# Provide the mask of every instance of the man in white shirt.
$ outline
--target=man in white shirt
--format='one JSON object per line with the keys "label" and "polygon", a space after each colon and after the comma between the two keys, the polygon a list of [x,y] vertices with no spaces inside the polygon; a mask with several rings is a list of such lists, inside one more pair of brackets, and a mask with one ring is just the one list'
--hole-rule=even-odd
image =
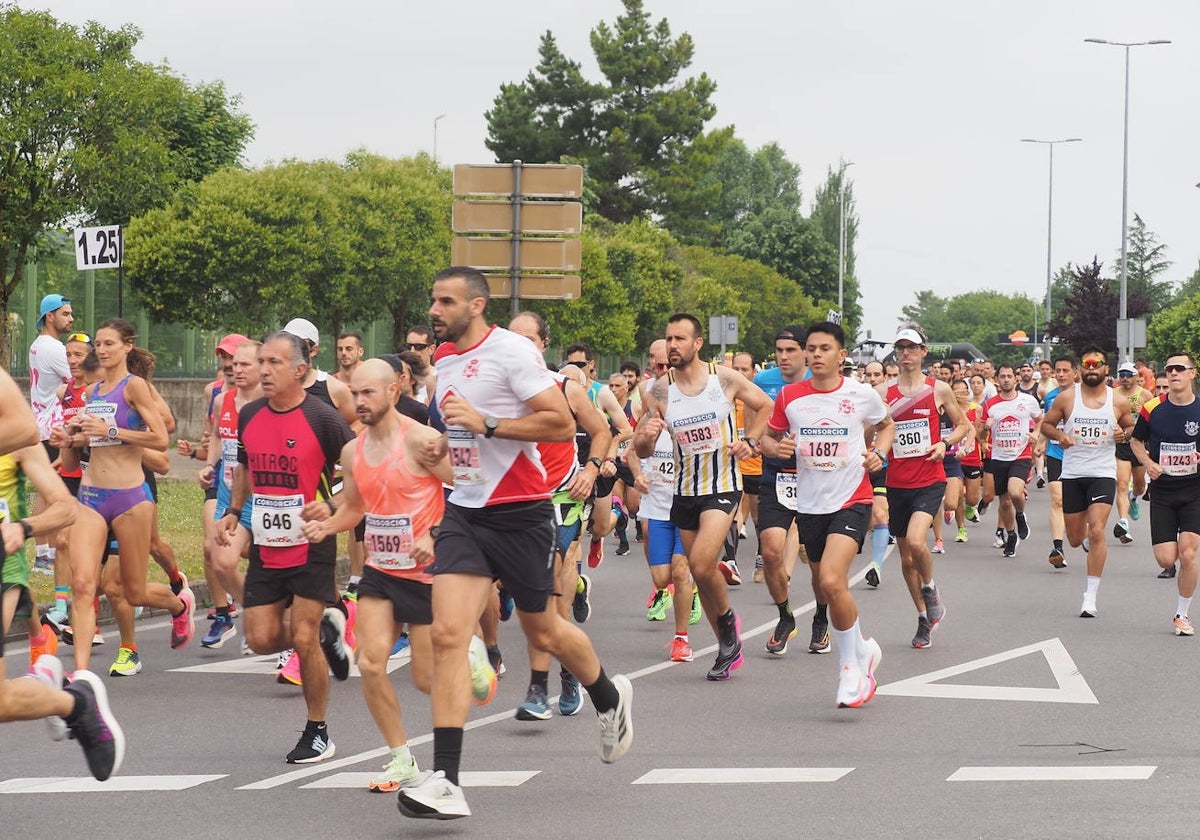
{"label": "man in white shirt", "polygon": [[[57,389],[72,379],[62,338],[75,322],[70,300],[58,293],[45,295],[40,304],[37,326],[40,332],[29,347],[30,403],[38,426],[39,436],[52,464],[57,468],[58,450],[49,445],[50,428],[63,425],[63,415]],[[49,535],[41,538],[36,547],[34,571],[52,575],[55,556],[54,547],[48,543]],[[34,506],[34,515],[41,512],[43,505],[39,494]]]}

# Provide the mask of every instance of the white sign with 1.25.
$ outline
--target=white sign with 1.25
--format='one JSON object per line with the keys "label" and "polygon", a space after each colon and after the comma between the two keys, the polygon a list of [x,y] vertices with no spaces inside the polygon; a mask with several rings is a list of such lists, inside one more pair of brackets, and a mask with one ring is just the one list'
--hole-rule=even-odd
{"label": "white sign with 1.25", "polygon": [[121,229],[119,225],[77,228],[73,232],[77,270],[90,270],[120,267],[123,255]]}

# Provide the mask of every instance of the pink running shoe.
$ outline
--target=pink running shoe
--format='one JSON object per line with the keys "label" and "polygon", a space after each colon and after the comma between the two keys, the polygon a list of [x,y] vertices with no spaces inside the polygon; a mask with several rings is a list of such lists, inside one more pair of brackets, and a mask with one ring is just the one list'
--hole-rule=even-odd
{"label": "pink running shoe", "polygon": [[290,655],[283,667],[278,671],[276,681],[280,684],[302,685],[302,680],[299,655],[297,651],[292,650]]}
{"label": "pink running shoe", "polygon": [[184,605],[184,610],[180,615],[172,618],[172,629],[170,643],[171,649],[178,649],[188,644],[194,636],[195,628],[195,596],[184,577],[184,587],[178,596]]}

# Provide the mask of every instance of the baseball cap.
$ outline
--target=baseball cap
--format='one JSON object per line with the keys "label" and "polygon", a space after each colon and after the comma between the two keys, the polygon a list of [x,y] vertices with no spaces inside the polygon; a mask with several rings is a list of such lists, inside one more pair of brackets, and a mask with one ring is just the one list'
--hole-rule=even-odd
{"label": "baseball cap", "polygon": [[779,329],[774,337],[774,341],[785,340],[793,340],[799,344],[803,345],[807,337],[807,329],[797,325],[788,325]]}
{"label": "baseball cap", "polygon": [[46,295],[41,301],[39,309],[39,317],[36,323],[36,327],[40,330],[44,327],[45,317],[49,314],[61,308],[71,301],[60,294],[55,293]]}
{"label": "baseball cap", "polygon": [[247,337],[241,334],[234,333],[224,336],[216,346],[214,353],[224,353],[232,357],[237,347],[248,340]]}
{"label": "baseball cap", "polygon": [[925,346],[925,339],[915,330],[910,328],[906,328],[900,330],[897,334],[893,344],[903,341],[907,341],[919,346]]}
{"label": "baseball cap", "polygon": [[1135,375],[1137,374],[1137,369],[1132,363],[1124,362],[1118,368],[1118,374],[1123,373],[1127,373]]}
{"label": "baseball cap", "polygon": [[283,331],[293,334],[302,339],[308,340],[314,344],[319,346],[319,334],[315,325],[309,320],[302,318],[294,318],[283,327]]}

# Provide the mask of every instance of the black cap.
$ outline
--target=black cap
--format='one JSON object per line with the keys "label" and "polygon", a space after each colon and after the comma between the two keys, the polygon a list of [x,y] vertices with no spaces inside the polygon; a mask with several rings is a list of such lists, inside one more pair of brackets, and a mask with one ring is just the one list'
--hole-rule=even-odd
{"label": "black cap", "polygon": [[378,358],[388,363],[397,374],[404,373],[406,369],[404,363],[400,358],[398,354],[390,353],[386,353],[379,356]]}
{"label": "black cap", "polygon": [[774,337],[774,341],[785,340],[795,340],[798,344],[803,345],[807,337],[807,329],[797,325],[791,325],[780,328]]}

